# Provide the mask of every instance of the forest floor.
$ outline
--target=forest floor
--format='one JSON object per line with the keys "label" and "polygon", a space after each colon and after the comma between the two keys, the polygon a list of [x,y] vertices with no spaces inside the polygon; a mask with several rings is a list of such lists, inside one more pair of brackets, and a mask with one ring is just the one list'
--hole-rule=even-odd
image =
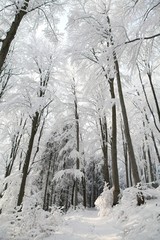
{"label": "forest floor", "polygon": [[82,210],[74,213],[72,212],[67,214],[65,217],[63,225],[61,227],[54,235],[47,238],[44,240],[119,240],[123,239],[122,236],[123,232],[119,228],[113,221],[106,220],[106,218],[104,217],[98,217],[98,211],[94,210],[86,210],[82,211]]}
{"label": "forest floor", "polygon": [[136,240],[160,240],[160,186],[156,189],[148,188],[142,190],[145,197],[145,205],[137,206],[136,196],[138,189],[134,187],[123,190],[122,197],[119,204],[113,207],[107,205],[108,193],[103,197],[101,196],[99,203],[99,209],[94,208],[92,209],[87,209],[79,208],[75,210],[71,209],[64,215],[60,209],[53,208],[51,212],[44,211],[40,206],[34,207],[29,203],[31,202],[26,203],[22,212],[16,212],[13,208],[9,208],[0,214],[0,240]]}

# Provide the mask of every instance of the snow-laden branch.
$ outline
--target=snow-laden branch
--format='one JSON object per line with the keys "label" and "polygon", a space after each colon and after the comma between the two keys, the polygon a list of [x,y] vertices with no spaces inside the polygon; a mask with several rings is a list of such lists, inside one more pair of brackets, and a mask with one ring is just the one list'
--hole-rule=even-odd
{"label": "snow-laden branch", "polygon": [[127,41],[123,44],[126,44],[138,41],[146,40],[153,39],[157,37],[160,37],[160,33],[158,33],[156,34],[151,36],[145,37],[140,37],[130,40]]}
{"label": "snow-laden branch", "polygon": [[53,181],[58,181],[64,177],[64,176],[68,175],[72,176],[75,180],[77,179],[81,180],[84,175],[79,169],[64,169],[66,170],[61,170],[57,172],[56,173],[53,179]]}

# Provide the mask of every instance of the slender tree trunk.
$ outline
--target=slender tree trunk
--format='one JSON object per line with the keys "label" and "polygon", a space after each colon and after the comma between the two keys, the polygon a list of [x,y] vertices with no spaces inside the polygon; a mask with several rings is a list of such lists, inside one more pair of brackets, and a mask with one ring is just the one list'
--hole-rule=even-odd
{"label": "slender tree trunk", "polygon": [[95,199],[94,195],[95,197],[95,164],[93,161],[92,170],[92,178],[91,193],[91,207],[92,207],[96,206],[94,205]]}
{"label": "slender tree trunk", "polygon": [[128,151],[130,158],[129,158],[131,162],[132,172],[134,180],[135,185],[140,182],[140,179],[137,165],[135,156],[134,151],[130,134],[130,132],[128,120],[125,104],[122,90],[120,74],[118,61],[116,55],[115,51],[114,53],[115,67],[116,72],[117,82],[118,89],[120,102],[122,113],[124,124],[125,137],[127,142],[128,150]]}
{"label": "slender tree trunk", "polygon": [[33,117],[32,121],[31,134],[29,141],[28,148],[25,159],[22,172],[22,179],[20,187],[20,189],[18,197],[17,206],[20,206],[22,204],[25,191],[26,181],[28,173],[29,166],[31,158],[32,151],[35,137],[39,124],[39,114],[37,111]]}
{"label": "slender tree trunk", "polygon": [[147,75],[149,79],[150,84],[154,99],[155,103],[158,116],[159,121],[160,123],[160,110],[159,106],[158,101],[154,87],[152,79],[152,75],[151,72],[147,72]]}
{"label": "slender tree trunk", "polygon": [[47,196],[49,184],[49,177],[50,173],[51,163],[52,153],[49,160],[49,162],[47,174],[45,188],[44,196],[43,203],[43,210],[48,211],[49,209],[48,201],[47,200]]}
{"label": "slender tree trunk", "polygon": [[159,164],[160,162],[160,156],[159,152],[155,138],[152,130],[151,131],[151,137],[153,141],[154,146],[156,153]]}
{"label": "slender tree trunk", "polygon": [[[12,146],[11,150],[10,157],[9,156],[10,161],[6,168],[5,177],[5,178],[9,176],[11,174],[14,163],[17,155],[20,143],[23,135],[21,131],[18,131],[14,136],[12,142]],[[20,121],[19,128],[23,127],[22,128],[23,131],[26,125],[26,119],[23,124],[23,120],[22,117]]]}
{"label": "slender tree trunk", "polygon": [[145,142],[143,142],[143,148],[142,146],[143,154],[143,159],[145,160],[146,164],[145,166],[144,164],[143,174],[145,178],[144,180],[145,180],[147,184],[149,181],[149,173],[147,161],[147,155],[145,146]]}
{"label": "slender tree trunk", "polygon": [[71,205],[74,206],[74,202],[75,192],[75,180],[73,180],[72,192],[71,201]]}
{"label": "slender tree trunk", "polygon": [[[145,137],[144,135],[145,139],[145,142],[147,150],[146,150],[148,157],[148,163],[149,171],[150,175],[149,173],[150,177],[150,181],[153,182],[154,180],[153,168],[151,159],[151,155],[149,146],[148,141],[148,137],[145,131]],[[145,123],[143,120],[143,124],[145,130]]]}
{"label": "slender tree trunk", "polygon": [[[153,132],[151,129],[151,138],[152,138],[155,150],[158,160],[159,164],[160,162],[160,156],[159,151],[157,146],[155,137]],[[144,107],[144,112],[146,121],[149,125],[149,120],[147,115],[146,112],[145,108]]]}
{"label": "slender tree trunk", "polygon": [[150,181],[153,182],[154,180],[153,167],[152,161],[151,159],[151,155],[149,147],[149,145],[147,150],[149,165],[150,177]]}
{"label": "slender tree trunk", "polygon": [[109,172],[108,163],[108,139],[107,124],[106,117],[102,117],[104,118],[99,118],[100,130],[101,130],[102,148],[103,155],[104,165],[103,171],[104,179],[106,183],[110,184]]}
{"label": "slender tree trunk", "polygon": [[[117,81],[118,90],[120,102],[122,113],[123,120],[124,124],[124,129],[126,141],[127,141],[129,158],[131,162],[132,172],[134,180],[135,185],[136,184],[141,181],[139,176],[138,169],[135,156],[134,151],[130,134],[130,131],[128,121],[127,113],[122,89],[121,80],[120,74],[119,65],[117,57],[115,50],[113,49],[113,53],[114,65],[116,73],[116,77]],[[110,40],[112,47],[114,48],[114,40],[113,38],[111,25],[109,16],[107,16],[108,25],[109,25]]]}
{"label": "slender tree trunk", "polygon": [[85,177],[86,176],[82,177],[82,186],[83,190],[82,188],[83,194],[83,205],[86,209],[87,204],[86,199],[86,182]]}
{"label": "slender tree trunk", "polygon": [[126,187],[129,187],[129,177],[128,162],[128,158],[127,147],[127,143],[125,142],[124,129],[123,131],[122,121],[121,123],[121,131],[122,135],[123,149],[125,162],[125,166],[126,178]]}
{"label": "slender tree trunk", "polygon": [[[78,107],[77,103],[77,99],[75,85],[75,79],[73,79],[74,83],[73,89],[74,99],[74,103],[75,119],[76,135],[76,148],[77,154],[79,154],[80,148],[80,137],[79,122]],[[75,179],[74,194],[74,207],[76,210],[76,206],[78,205],[78,179]],[[80,164],[79,157],[76,157],[76,168],[77,170],[80,169]]]}
{"label": "slender tree trunk", "polygon": [[[111,147],[112,153],[111,151],[112,157],[112,170],[113,188],[113,205],[115,205],[117,204],[119,199],[118,198],[120,192],[119,185],[119,177],[118,173],[117,158],[117,126],[116,111],[116,107],[115,103],[113,103],[112,108],[112,142]],[[110,91],[112,100],[116,99],[115,98],[114,87],[114,79],[110,79],[109,81],[110,87]]]}
{"label": "slender tree trunk", "polygon": [[145,88],[145,86],[144,86],[140,70],[138,65],[137,63],[138,74],[139,72],[139,77],[142,88],[145,98],[147,105],[152,116],[154,124],[158,132],[160,133],[160,131],[159,124],[158,124],[154,113],[149,102]]}
{"label": "slender tree trunk", "polygon": [[132,173],[131,161],[129,160],[128,164],[129,162],[129,174],[130,186],[133,186]]}

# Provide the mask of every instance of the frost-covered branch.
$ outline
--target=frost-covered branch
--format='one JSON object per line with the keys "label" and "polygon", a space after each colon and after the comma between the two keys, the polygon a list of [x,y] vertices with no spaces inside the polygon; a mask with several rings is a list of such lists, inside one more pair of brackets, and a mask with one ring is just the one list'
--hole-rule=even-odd
{"label": "frost-covered branch", "polygon": [[124,44],[128,44],[133,42],[145,40],[153,39],[159,37],[160,37],[160,33],[159,33],[146,37],[137,37],[137,38],[126,41]]}

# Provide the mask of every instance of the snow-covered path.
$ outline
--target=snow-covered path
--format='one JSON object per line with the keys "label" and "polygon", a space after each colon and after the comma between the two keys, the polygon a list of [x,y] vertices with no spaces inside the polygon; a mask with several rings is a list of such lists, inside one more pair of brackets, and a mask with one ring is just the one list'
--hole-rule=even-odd
{"label": "snow-covered path", "polygon": [[119,240],[123,239],[122,236],[122,231],[119,229],[117,227],[113,222],[110,222],[106,221],[106,218],[102,218],[98,217],[98,212],[95,210],[87,210],[83,211],[79,211],[75,213],[71,213],[66,215],[63,223],[58,231],[56,232],[51,236],[45,239],[46,240],[98,240]]}

